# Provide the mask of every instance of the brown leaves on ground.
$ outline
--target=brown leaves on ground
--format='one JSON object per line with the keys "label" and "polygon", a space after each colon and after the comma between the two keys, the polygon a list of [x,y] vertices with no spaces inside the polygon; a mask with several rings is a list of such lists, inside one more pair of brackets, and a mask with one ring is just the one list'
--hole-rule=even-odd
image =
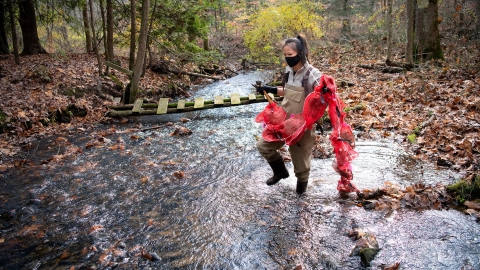
{"label": "brown leaves on ground", "polygon": [[155,253],[151,253],[146,251],[145,249],[141,248],[141,257],[148,260],[152,261],[156,261],[160,260],[160,257]]}
{"label": "brown leaves on ground", "polygon": [[172,174],[177,178],[180,179],[185,177],[185,173],[182,171],[176,171]]}
{"label": "brown leaves on ground", "polygon": [[438,209],[448,208],[449,204],[455,203],[455,198],[451,196],[443,185],[437,184],[434,186],[426,186],[422,184],[417,184],[409,186],[402,190],[398,185],[388,182],[386,182],[383,187],[377,190],[363,190],[361,193],[363,196],[359,204],[367,209],[384,210],[395,210],[401,208],[407,208],[420,210],[429,209]]}
{"label": "brown leaves on ground", "polygon": [[44,225],[42,224],[33,224],[31,225],[27,225],[25,226],[19,231],[19,235],[30,237],[34,237],[39,238],[43,237],[45,233],[44,230]]}
{"label": "brown leaves on ground", "polygon": [[[478,171],[480,156],[480,141],[478,137],[480,129],[480,72],[474,68],[454,67],[447,61],[433,61],[421,64],[417,69],[400,73],[388,74],[369,69],[360,68],[358,60],[378,64],[376,60],[356,59],[348,54],[340,59],[329,59],[329,65],[325,67],[317,66],[323,73],[333,76],[337,80],[340,96],[345,104],[348,111],[346,121],[353,128],[361,131],[357,137],[368,139],[377,136],[401,140],[412,152],[416,157],[434,162],[441,166],[451,166],[455,169]],[[411,134],[415,134],[416,142],[412,144],[408,143],[406,137]],[[342,80],[347,80],[354,83],[353,87],[338,82]]]}
{"label": "brown leaves on ground", "polygon": [[175,126],[175,130],[171,133],[169,134],[172,136],[180,135],[181,136],[185,136],[193,134],[191,133],[193,132],[189,129],[185,127],[177,126]]}
{"label": "brown leaves on ground", "polygon": [[381,265],[381,269],[384,270],[395,270],[399,269],[400,265],[399,261],[398,263],[397,261],[396,263],[388,265]]}
{"label": "brown leaves on ground", "polygon": [[[7,71],[6,76],[0,79],[1,86],[0,93],[3,98],[0,102],[0,108],[6,117],[5,122],[10,124],[8,136],[12,139],[16,138],[21,142],[27,142],[32,135],[39,136],[53,131],[59,127],[54,122],[56,112],[63,110],[70,104],[74,104],[76,108],[82,108],[88,111],[87,116],[75,119],[69,124],[62,124],[62,129],[69,126],[95,122],[102,118],[106,111],[105,105],[110,100],[101,100],[95,91],[97,87],[97,76],[94,58],[90,55],[73,54],[63,58],[53,55],[22,56],[20,65],[15,65],[12,56],[1,61],[2,67]],[[101,78],[105,89],[115,89],[115,83],[109,79]]]}
{"label": "brown leaves on ground", "polygon": [[[364,138],[374,138],[378,136],[393,138],[397,141],[403,141],[416,157],[436,162],[441,159],[448,162],[440,162],[439,165],[461,169],[478,171],[480,156],[480,141],[477,136],[480,131],[480,98],[478,94],[480,89],[480,69],[477,63],[480,58],[480,45],[476,42],[465,42],[461,45],[444,40],[451,49],[444,52],[445,60],[433,60],[418,64],[412,71],[405,71],[398,73],[382,73],[381,69],[369,69],[364,66],[385,67],[384,44],[376,43],[368,44],[353,39],[353,48],[349,51],[343,46],[336,46],[323,51],[319,57],[311,57],[313,64],[323,72],[335,78],[341,98],[345,102],[348,112],[346,122],[359,132],[358,136]],[[411,134],[415,134],[417,143],[409,144],[405,138]],[[468,51],[468,55],[462,55],[462,52]],[[402,62],[400,58],[393,61]],[[466,50],[459,48],[464,45]]]}
{"label": "brown leaves on ground", "polygon": [[465,201],[464,204],[467,208],[465,211],[465,213],[466,213],[477,218],[477,220],[480,220],[480,201],[473,202],[471,201]]}
{"label": "brown leaves on ground", "polygon": [[[66,55],[54,54],[47,54],[43,55],[22,56],[20,65],[15,65],[13,55],[5,56],[0,60],[0,65],[3,71],[0,77],[0,97],[0,132],[4,132],[1,136],[10,142],[3,146],[3,139],[0,145],[0,157],[11,157],[20,151],[19,145],[23,145],[43,136],[75,127],[88,126],[95,124],[103,120],[108,106],[113,104],[113,97],[122,97],[123,88],[129,81],[128,76],[120,72],[110,69],[110,73],[118,80],[113,79],[109,76],[99,76],[97,62],[94,54],[70,54]],[[146,96],[147,99],[158,100],[158,96],[164,96],[166,91],[172,91],[167,87],[174,82],[180,84],[190,84],[188,78],[159,74],[147,69],[145,75],[140,82],[140,88],[153,97]],[[66,109],[68,105],[73,105],[77,108],[86,110],[87,114],[83,117],[71,117],[70,123],[61,123],[57,113]],[[118,56],[118,60],[122,66],[126,66],[129,60]]]}

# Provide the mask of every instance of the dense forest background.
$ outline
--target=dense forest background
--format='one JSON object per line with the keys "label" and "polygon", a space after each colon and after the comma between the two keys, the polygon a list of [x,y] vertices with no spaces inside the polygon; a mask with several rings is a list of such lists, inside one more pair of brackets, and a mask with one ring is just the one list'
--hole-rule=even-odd
{"label": "dense forest background", "polygon": [[[394,131],[404,136],[418,154],[430,157],[439,164],[477,170],[480,145],[478,138],[480,101],[478,97],[480,65],[479,41],[480,37],[480,3],[476,0],[340,0],[295,1],[205,0],[200,1],[180,0],[0,0],[0,75],[2,82],[0,108],[0,130],[5,141],[0,146],[2,157],[16,155],[20,146],[28,146],[30,141],[55,130],[88,125],[112,120],[104,116],[114,97],[123,97],[122,102],[129,103],[140,97],[155,103],[161,97],[188,96],[189,87],[219,76],[227,78],[243,70],[254,68],[282,69],[280,44],[283,39],[301,34],[309,41],[311,62],[323,72],[334,76],[349,110],[349,121],[358,131],[381,130],[381,136],[387,137]],[[108,67],[107,62],[134,72],[128,75]]]}
{"label": "dense forest background", "polygon": [[[43,0],[2,0],[0,4],[0,53],[28,55],[46,53],[66,54],[98,51],[109,61],[117,62],[116,57],[129,57],[128,68],[133,69],[143,24],[146,31],[146,52],[148,63],[163,57],[176,58],[185,62],[192,61],[199,63],[228,58],[234,54],[238,59],[257,60],[274,60],[279,55],[278,42],[283,39],[301,33],[307,37],[313,49],[312,55],[322,53],[325,46],[333,43],[354,47],[358,42],[383,43],[390,41],[394,46],[393,57],[405,57],[409,52],[405,47],[411,38],[413,43],[412,49],[414,61],[420,58],[443,58],[443,54],[464,43],[479,38],[480,12],[478,1],[470,0],[429,1],[425,0],[401,0],[364,1],[352,0],[296,1],[225,1],[157,1],[71,0],[67,1]],[[238,52],[237,47],[250,49]],[[148,15],[142,19],[143,8]],[[387,52],[382,50],[384,59]]]}

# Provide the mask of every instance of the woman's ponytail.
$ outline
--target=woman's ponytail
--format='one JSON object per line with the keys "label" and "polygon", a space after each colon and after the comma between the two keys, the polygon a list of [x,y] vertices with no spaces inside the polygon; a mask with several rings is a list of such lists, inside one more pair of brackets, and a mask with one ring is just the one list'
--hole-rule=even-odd
{"label": "woman's ponytail", "polygon": [[308,58],[308,53],[309,55],[307,42],[305,38],[299,35],[298,34],[297,38],[300,42],[301,48],[299,53],[301,58],[301,62],[304,64],[307,62]]}

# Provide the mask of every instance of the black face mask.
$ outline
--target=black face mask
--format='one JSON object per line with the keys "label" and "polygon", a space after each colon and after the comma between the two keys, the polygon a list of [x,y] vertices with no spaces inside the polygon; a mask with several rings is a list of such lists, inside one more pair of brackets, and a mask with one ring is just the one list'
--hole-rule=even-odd
{"label": "black face mask", "polygon": [[289,57],[285,57],[285,59],[287,63],[290,67],[293,67],[299,63],[300,61],[301,60],[299,55],[295,55],[297,56]]}

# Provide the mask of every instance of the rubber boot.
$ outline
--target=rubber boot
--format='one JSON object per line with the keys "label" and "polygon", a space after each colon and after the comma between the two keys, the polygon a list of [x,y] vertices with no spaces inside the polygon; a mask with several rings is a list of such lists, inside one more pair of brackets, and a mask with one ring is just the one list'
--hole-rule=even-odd
{"label": "rubber boot", "polygon": [[297,179],[297,183],[296,190],[297,194],[302,194],[306,192],[307,187],[308,183],[308,178],[306,182],[304,179]]}
{"label": "rubber boot", "polygon": [[273,185],[279,182],[281,179],[288,178],[289,176],[288,170],[286,169],[285,164],[282,157],[272,162],[268,162],[273,171],[274,175],[266,181],[267,186],[268,185]]}

